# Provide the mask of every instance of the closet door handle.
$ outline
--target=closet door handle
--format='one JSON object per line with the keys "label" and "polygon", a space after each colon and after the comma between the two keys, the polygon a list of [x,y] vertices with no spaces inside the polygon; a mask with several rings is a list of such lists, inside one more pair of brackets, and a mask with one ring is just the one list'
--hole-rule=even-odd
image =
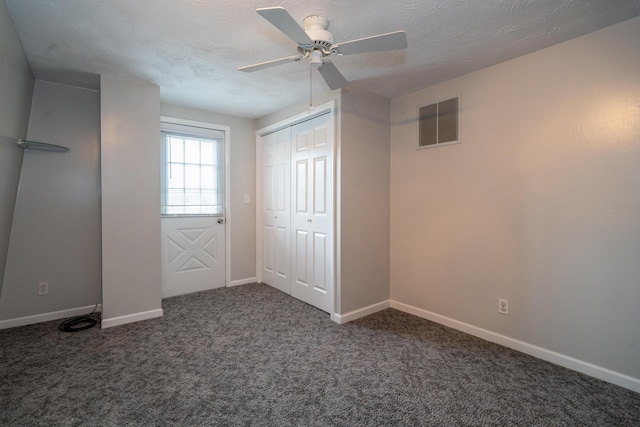
{"label": "closet door handle", "polygon": [[312,219],[310,218],[306,220],[308,221],[306,222],[311,223],[312,221]]}

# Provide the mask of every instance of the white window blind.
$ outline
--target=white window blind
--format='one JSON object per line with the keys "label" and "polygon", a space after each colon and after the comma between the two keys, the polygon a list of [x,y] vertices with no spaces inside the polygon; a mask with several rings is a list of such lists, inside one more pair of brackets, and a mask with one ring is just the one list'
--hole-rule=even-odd
{"label": "white window blind", "polygon": [[161,215],[223,215],[224,143],[224,132],[218,130],[163,123],[161,135]]}

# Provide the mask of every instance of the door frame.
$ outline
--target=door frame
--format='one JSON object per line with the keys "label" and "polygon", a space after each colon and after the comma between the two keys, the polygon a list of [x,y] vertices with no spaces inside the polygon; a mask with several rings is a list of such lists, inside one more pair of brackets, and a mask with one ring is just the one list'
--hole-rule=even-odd
{"label": "door frame", "polygon": [[231,264],[230,260],[231,252],[230,240],[231,234],[231,222],[230,189],[230,147],[231,131],[230,126],[216,124],[214,123],[197,121],[167,116],[160,116],[160,123],[164,123],[219,130],[224,132],[225,136],[224,141],[224,192],[223,196],[224,200],[224,208],[222,217],[225,219],[225,287],[231,286]]}
{"label": "door frame", "polygon": [[337,114],[336,99],[315,107],[311,110],[291,116],[275,123],[259,129],[255,132],[256,138],[256,281],[262,284],[262,246],[263,242],[261,230],[264,224],[261,212],[263,208],[262,179],[262,159],[263,153],[262,140],[263,136],[325,114],[330,114],[334,121],[333,126],[334,136],[332,151],[333,157],[332,173],[333,177],[333,219],[331,229],[334,250],[331,259],[333,267],[331,272],[333,285],[332,294],[332,307],[330,315],[333,320],[337,305],[337,297],[339,289],[337,255],[339,250],[337,235],[339,225],[337,216],[338,208],[337,202],[338,198],[339,160],[337,155],[339,143],[339,118]]}

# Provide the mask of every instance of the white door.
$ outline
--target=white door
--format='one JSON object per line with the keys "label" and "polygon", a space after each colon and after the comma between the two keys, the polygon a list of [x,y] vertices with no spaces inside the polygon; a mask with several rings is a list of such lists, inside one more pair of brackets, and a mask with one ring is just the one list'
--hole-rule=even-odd
{"label": "white door", "polygon": [[162,298],[194,292],[207,290],[225,286],[225,230],[224,219],[220,217],[205,216],[203,217],[164,217],[161,221],[162,242],[161,246],[162,266]]}
{"label": "white door", "polygon": [[262,263],[262,281],[290,295],[291,290],[290,267],[290,176],[290,129],[286,128],[262,137],[263,161],[263,198]]}
{"label": "white door", "polygon": [[291,271],[292,269],[291,295],[324,311],[331,312],[333,308],[333,143],[333,116],[328,114],[291,126],[291,138],[292,164],[291,173],[292,189],[291,248],[292,254]]}
{"label": "white door", "polygon": [[210,124],[163,117],[161,123],[161,230],[162,281],[161,288],[163,298],[226,286],[225,241],[225,190],[228,181],[225,177],[227,168],[224,152],[228,143],[228,128]]}

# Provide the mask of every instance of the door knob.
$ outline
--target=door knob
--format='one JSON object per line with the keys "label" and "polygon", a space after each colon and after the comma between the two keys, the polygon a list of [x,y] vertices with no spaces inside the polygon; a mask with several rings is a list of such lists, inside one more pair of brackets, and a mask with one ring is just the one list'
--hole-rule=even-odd
{"label": "door knob", "polygon": [[311,223],[312,221],[312,219],[310,218],[306,220],[308,221],[307,222]]}
{"label": "door knob", "polygon": [[225,219],[223,218],[219,218],[217,221],[218,224],[223,224],[225,221]]}

